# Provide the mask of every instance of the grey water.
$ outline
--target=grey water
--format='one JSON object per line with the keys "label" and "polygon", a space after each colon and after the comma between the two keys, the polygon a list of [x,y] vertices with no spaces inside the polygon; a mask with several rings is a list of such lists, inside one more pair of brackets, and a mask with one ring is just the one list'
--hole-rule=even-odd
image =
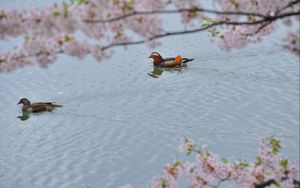
{"label": "grey water", "polygon": [[[177,150],[181,137],[189,137],[199,144],[206,144],[213,151],[223,157],[227,157],[232,161],[242,159],[252,161],[258,153],[258,143],[260,137],[275,135],[282,140],[283,148],[281,155],[289,158],[299,167],[299,58],[283,50],[280,45],[284,31],[280,30],[267,38],[260,44],[229,52],[222,52],[211,43],[207,32],[166,38],[159,41],[163,44],[154,50],[144,45],[132,46],[127,48],[114,48],[115,52],[111,59],[99,62],[90,57],[80,60],[62,55],[46,69],[35,66],[26,67],[9,73],[0,73],[0,188],[53,188],[83,188],[90,185],[94,188],[115,188],[129,183],[136,187],[146,187],[154,176],[159,175],[165,164],[171,162],[177,157],[193,161],[193,156],[187,158]],[[186,67],[179,69],[154,70],[148,55],[155,50],[166,56],[173,56],[180,53],[195,60]],[[22,113],[20,108],[16,104],[21,97],[26,97],[33,101],[54,101],[65,106],[52,112],[32,114],[25,122],[18,118]],[[38,1],[7,1],[0,2],[0,7],[11,8],[16,3],[32,5]],[[0,52],[6,51],[6,46],[16,41],[0,41]]]}

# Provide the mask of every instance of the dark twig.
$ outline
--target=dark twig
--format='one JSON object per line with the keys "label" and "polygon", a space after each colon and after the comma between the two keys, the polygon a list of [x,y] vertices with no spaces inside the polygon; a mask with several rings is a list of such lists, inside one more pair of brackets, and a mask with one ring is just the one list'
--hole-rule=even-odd
{"label": "dark twig", "polygon": [[248,36],[252,36],[258,33],[264,28],[271,24],[272,22],[273,21],[269,21],[267,22],[266,22],[259,27],[254,33],[250,33],[246,35]]}
{"label": "dark twig", "polygon": [[274,179],[270,179],[272,180],[269,180],[260,184],[256,185],[255,188],[264,188],[273,184],[276,184],[276,181]]}
{"label": "dark twig", "polygon": [[300,181],[299,180],[295,180],[294,178],[293,183],[295,186],[295,188],[300,188]]}
{"label": "dark twig", "polygon": [[[255,185],[255,188],[264,188],[269,186],[273,184],[275,185],[278,184],[274,179],[270,179],[270,180],[264,182],[260,184]],[[293,183],[295,187],[295,188],[299,188],[300,187],[300,183],[299,181],[294,179],[293,182]],[[282,181],[286,180],[286,178],[283,178]]]}
{"label": "dark twig", "polygon": [[300,3],[300,0],[297,0],[293,1],[288,4],[282,8],[276,11],[275,14],[276,15],[286,9],[289,8],[298,3]]}
{"label": "dark twig", "polygon": [[217,188],[224,182],[230,179],[228,178],[230,177],[227,177],[222,179],[218,178],[220,179],[216,185],[212,186],[213,188]]}

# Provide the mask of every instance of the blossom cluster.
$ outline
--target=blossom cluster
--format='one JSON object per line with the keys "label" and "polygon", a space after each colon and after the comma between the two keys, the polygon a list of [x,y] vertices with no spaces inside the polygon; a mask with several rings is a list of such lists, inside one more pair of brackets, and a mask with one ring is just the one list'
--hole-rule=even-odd
{"label": "blossom cluster", "polygon": [[[253,162],[239,161],[230,163],[227,159],[221,158],[216,154],[208,150],[207,146],[199,147],[190,140],[184,138],[180,146],[179,150],[187,153],[188,154],[195,153],[196,158],[194,163],[186,162],[182,162],[177,159],[172,163],[165,166],[161,176],[154,177],[149,187],[152,188],[176,188],[179,181],[185,177],[188,177],[188,187],[192,188],[219,187],[223,182],[228,181],[239,186],[248,188],[253,187],[280,187],[291,188],[299,186],[299,171],[290,160],[280,157],[278,154],[281,148],[281,141],[273,137],[269,137],[260,139],[259,154]],[[126,185],[125,188],[132,188],[132,185]]]}
{"label": "blossom cluster", "polygon": [[[0,10],[0,40],[6,40],[13,37],[24,36],[23,43],[13,50],[5,52],[0,52],[0,72],[14,70],[15,68],[24,66],[35,62],[44,67],[53,62],[56,56],[61,53],[80,58],[88,54],[92,54],[98,60],[105,58],[103,47],[108,45],[122,43],[131,41],[128,31],[132,31],[141,38],[146,38],[162,33],[162,25],[161,18],[155,15],[143,16],[138,16],[112,21],[104,21],[127,14],[135,10],[141,11],[162,9],[166,6],[167,2],[162,0],[156,1],[137,1],[135,4],[134,1],[117,1],[95,0],[83,0],[81,1],[72,1],[69,3],[56,4],[40,9],[34,9],[24,8],[20,10],[13,9],[8,11]],[[82,32],[87,39],[83,41],[75,38],[76,34]],[[58,39],[61,38],[67,38],[72,40]]]}
{"label": "blossom cluster", "polygon": [[[256,13],[260,15],[251,15],[244,16],[234,15],[220,15],[219,19],[224,21],[245,21],[249,23],[261,20],[260,14],[266,17],[272,17],[280,15],[289,12],[300,12],[300,3],[296,1],[290,0],[251,0],[253,1],[245,0],[220,0],[218,2],[221,7],[222,11],[235,11],[247,13]],[[215,39],[217,45],[222,49],[227,51],[233,48],[241,48],[246,46],[250,43],[255,43],[261,41],[261,37],[268,35],[274,31],[279,27],[280,23],[267,21],[259,24],[249,24],[234,26],[236,25],[231,25],[223,29],[220,35],[221,37]],[[284,23],[289,22],[290,24],[286,26],[290,26],[293,21],[297,25],[299,18],[299,13],[296,19],[289,18],[287,19],[283,19]],[[299,46],[297,51],[295,51],[294,45],[291,41],[288,45],[293,46],[291,51],[297,55],[300,56]],[[298,45],[299,43],[299,32],[297,33],[298,39]]]}
{"label": "blossom cluster", "polygon": [[294,32],[289,32],[286,38],[283,40],[284,48],[290,51],[296,55],[299,55],[300,51],[300,28],[298,31]]}
{"label": "blossom cluster", "polygon": [[[177,13],[181,15],[184,26],[183,32],[190,29],[195,29],[203,27],[203,18],[209,18],[213,15],[205,13],[202,0],[153,0],[149,1],[141,0],[115,0],[111,1],[103,0],[71,0],[66,3],[55,4],[42,8],[28,8],[5,10],[0,10],[0,40],[8,40],[11,38],[23,37],[23,43],[18,46],[14,49],[4,52],[0,51],[0,72],[13,70],[19,67],[35,63],[39,64],[44,67],[53,62],[57,55],[61,53],[80,58],[90,54],[94,56],[99,60],[105,58],[104,51],[113,46],[124,45],[132,43],[136,41],[143,41],[152,47],[159,43],[153,41],[160,36],[172,32],[163,26],[163,18],[161,14],[157,13],[151,13],[151,11],[159,11],[178,10]],[[288,17],[283,20],[284,25],[290,25],[298,22],[294,18],[299,18],[300,3],[295,0],[220,0],[215,2],[216,13],[211,22],[204,24],[207,27],[211,27],[208,31],[212,33],[212,38],[219,47],[224,50],[244,47],[251,43],[259,42],[263,36],[268,35],[274,31],[281,22],[276,20],[266,21],[260,19],[270,18],[291,12],[297,14],[292,17]],[[299,33],[288,34],[288,40],[285,40],[284,46],[295,54],[299,55]],[[73,40],[60,44],[57,38],[67,36],[72,36]],[[229,22],[244,23],[246,24],[222,24],[212,27],[212,24]],[[230,14],[230,12],[243,13],[249,14]],[[79,37],[75,40],[77,35],[85,37]],[[179,11],[184,9],[188,11]],[[144,15],[143,12],[149,12]]]}
{"label": "blossom cluster", "polygon": [[36,63],[43,67],[47,67],[49,63],[53,63],[56,58],[56,54],[64,54],[80,58],[84,58],[87,54],[91,54],[95,59],[100,60],[104,58],[108,58],[109,56],[108,52],[102,50],[102,47],[98,45],[92,44],[86,41],[79,41],[76,37],[69,35],[57,35],[56,37],[50,38],[38,36],[34,36],[26,39],[22,45],[16,50],[6,52],[0,55],[0,72],[4,71],[7,72],[11,71],[17,68]]}

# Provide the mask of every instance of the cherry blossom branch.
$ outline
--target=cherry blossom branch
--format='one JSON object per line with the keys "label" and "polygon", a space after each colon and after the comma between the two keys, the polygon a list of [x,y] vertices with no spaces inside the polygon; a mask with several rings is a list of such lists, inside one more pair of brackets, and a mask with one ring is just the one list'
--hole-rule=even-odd
{"label": "cherry blossom branch", "polygon": [[161,14],[174,14],[186,12],[197,12],[210,13],[220,15],[231,15],[248,16],[252,16],[264,18],[269,17],[266,15],[252,12],[248,12],[228,11],[221,11],[211,10],[194,7],[195,8],[191,8],[187,9],[188,8],[183,9],[171,10],[163,10],[143,11],[135,11],[135,10],[130,13],[124,15],[109,19],[105,20],[90,20],[88,19],[84,20],[85,22],[90,23],[107,23],[122,20],[129,17],[146,15]]}
{"label": "cherry blossom branch", "polygon": [[189,30],[180,31],[172,32],[167,32],[163,34],[157,35],[155,35],[151,37],[147,40],[143,40],[133,41],[128,42],[116,43],[109,45],[106,46],[101,49],[106,50],[113,47],[119,46],[123,46],[141,44],[150,41],[160,38],[177,35],[188,34],[194,33],[202,31],[207,30],[210,28],[221,25],[230,25],[234,26],[241,25],[256,25],[267,22],[267,24],[262,25],[260,29],[256,32],[258,33],[264,27],[277,20],[280,19],[293,16],[300,15],[300,11],[296,12],[291,12],[279,15],[266,17],[263,19],[251,22],[247,22],[229,21],[222,21],[214,23],[205,27]]}
{"label": "cherry blossom branch", "polygon": [[[202,31],[207,30],[210,28],[220,25],[231,25],[235,26],[240,25],[258,25],[262,23],[266,23],[260,26],[260,28],[254,33],[257,33],[262,29],[271,23],[278,19],[298,15],[300,14],[300,12],[289,12],[291,13],[280,14],[282,15],[277,15],[272,17],[270,16],[263,19],[251,22],[247,22],[227,21],[222,21],[214,23],[205,27],[197,28],[198,29],[187,30],[172,32],[167,32],[163,34],[157,35],[155,35],[151,37],[146,40],[142,40],[125,42],[115,43],[102,47],[101,48],[102,51],[107,50],[113,47],[122,46],[135,45],[144,43],[155,40],[156,39],[165,37],[170,36],[186,34],[194,33]],[[14,60],[19,60],[24,58],[28,58],[41,55],[39,52],[36,53],[29,56],[24,55],[16,56],[15,55]],[[54,52],[53,51],[51,55],[64,53],[63,49],[58,51]],[[5,63],[5,59],[0,59],[0,64]]]}
{"label": "cherry blossom branch", "polygon": [[[84,21],[88,23],[107,23],[121,20],[127,18],[135,16],[149,15],[156,14],[174,14],[187,12],[191,12],[195,13],[196,12],[209,13],[219,15],[229,15],[248,16],[253,16],[262,18],[266,18],[270,16],[258,13],[252,12],[232,11],[221,11],[205,9],[196,7],[191,7],[193,8],[185,8],[174,10],[163,10],[143,11],[138,11],[134,10],[130,13],[112,18],[104,20],[93,20],[85,19]],[[277,14],[286,9],[291,7],[296,4],[300,2],[299,0],[296,0],[291,2],[282,8],[278,10],[275,14]]]}

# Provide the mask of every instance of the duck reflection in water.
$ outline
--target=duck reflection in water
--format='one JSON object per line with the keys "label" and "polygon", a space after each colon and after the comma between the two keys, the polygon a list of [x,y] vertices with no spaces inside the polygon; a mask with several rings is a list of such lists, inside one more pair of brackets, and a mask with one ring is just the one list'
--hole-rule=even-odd
{"label": "duck reflection in water", "polygon": [[22,121],[24,121],[30,118],[30,114],[25,112],[24,112],[20,115],[16,117],[18,118]]}
{"label": "duck reflection in water", "polygon": [[153,71],[148,73],[147,74],[152,77],[155,78],[159,78],[165,70],[165,72],[175,73],[173,72],[182,73],[188,66],[186,65],[184,65],[180,67],[168,68],[164,68],[155,66],[153,67]]}
{"label": "duck reflection in water", "polygon": [[163,69],[159,67],[154,67],[152,72],[148,73],[148,75],[154,78],[159,78],[163,72]]}

